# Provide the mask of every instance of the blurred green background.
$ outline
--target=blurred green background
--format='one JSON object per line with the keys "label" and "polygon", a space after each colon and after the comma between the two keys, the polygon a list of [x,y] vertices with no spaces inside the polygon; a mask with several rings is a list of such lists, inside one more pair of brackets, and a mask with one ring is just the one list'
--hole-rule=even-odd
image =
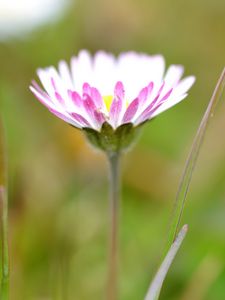
{"label": "blurred green background", "polygon": [[[28,89],[31,79],[36,78],[36,68],[51,65],[56,65],[60,59],[68,60],[81,49],[86,48],[93,52],[102,49],[118,54],[122,51],[133,50],[151,54],[162,53],[168,65],[172,63],[185,65],[185,75],[196,75],[197,81],[186,100],[146,125],[135,148],[123,158],[123,180],[120,243],[120,299],[127,300],[144,299],[149,284],[160,262],[169,228],[170,214],[181,174],[192,140],[225,61],[225,0],[192,0],[188,1],[168,0],[116,0],[112,1],[96,0],[73,0],[59,18],[43,25],[28,33],[0,40],[0,106],[6,129],[9,161],[9,210],[11,273],[11,300],[37,300],[58,299],[68,300],[104,299],[107,269],[108,195],[107,168],[105,157],[88,146],[81,132],[74,129],[52,115],[37,101]],[[225,104],[221,103],[213,119],[204,143],[191,186],[182,223],[189,223],[190,229],[186,239],[170,271],[162,291],[161,299],[173,300],[220,300],[225,299],[225,141],[224,135],[225,121]]]}

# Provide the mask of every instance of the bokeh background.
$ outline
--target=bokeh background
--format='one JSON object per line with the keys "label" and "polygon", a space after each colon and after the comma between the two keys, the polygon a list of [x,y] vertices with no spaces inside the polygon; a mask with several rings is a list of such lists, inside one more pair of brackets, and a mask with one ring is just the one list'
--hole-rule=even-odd
{"label": "bokeh background", "polygon": [[[127,300],[144,299],[149,284],[160,262],[169,228],[170,214],[181,174],[192,140],[225,61],[225,2],[221,0],[191,0],[187,1],[169,0],[116,0],[112,1],[96,0],[9,1],[0,0],[0,107],[6,130],[9,162],[9,210],[11,277],[10,300],[37,300],[58,299],[69,300],[104,299],[107,268],[108,198],[107,165],[104,155],[90,148],[81,132],[74,129],[52,115],[37,101],[28,89],[31,79],[36,78],[36,68],[57,64],[60,59],[68,60],[81,49],[86,48],[93,53],[101,48],[118,55],[121,51],[134,50],[151,54],[162,53],[168,65],[172,63],[185,65],[185,75],[196,74],[197,80],[186,100],[146,125],[136,146],[123,159],[123,195],[121,217],[120,246],[120,299]],[[190,229],[186,239],[170,271],[162,291],[161,299],[201,300],[225,300],[225,104],[221,103],[218,108],[207,133],[191,186],[182,223],[189,223]]]}

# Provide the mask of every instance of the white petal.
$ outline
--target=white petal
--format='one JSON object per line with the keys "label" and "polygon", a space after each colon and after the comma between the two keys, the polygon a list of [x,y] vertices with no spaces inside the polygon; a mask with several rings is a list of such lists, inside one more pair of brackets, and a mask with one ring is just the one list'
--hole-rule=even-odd
{"label": "white petal", "polygon": [[130,87],[127,91],[127,99],[129,103],[136,98],[139,92],[142,88],[146,86],[153,80],[156,86],[160,85],[162,81],[165,65],[164,58],[160,55],[150,56],[143,54],[138,54],[134,52],[129,52],[127,53],[122,53],[118,58],[118,80],[121,80],[125,86]]}
{"label": "white petal", "polygon": [[115,57],[111,54],[107,53],[103,51],[98,51],[94,57],[93,64],[93,68],[94,76],[92,84],[104,95],[108,96],[113,94],[113,88],[116,82],[115,65]]}
{"label": "white petal", "polygon": [[53,102],[50,101],[40,93],[37,89],[32,86],[29,87],[33,94],[37,97],[39,101],[47,107],[53,108],[57,108],[56,107],[53,103]]}
{"label": "white petal", "polygon": [[177,95],[181,95],[187,92],[194,83],[195,82],[195,78],[194,76],[190,76],[185,78],[181,81],[180,81],[176,88],[174,90],[174,94]]}
{"label": "white petal", "polygon": [[72,80],[71,73],[69,69],[68,64],[64,61],[63,60],[59,62],[59,72],[61,80],[65,82],[67,89],[69,89],[74,90],[74,86]]}
{"label": "white petal", "polygon": [[38,69],[37,72],[39,78],[44,88],[50,97],[56,98],[53,96],[55,95],[55,91],[53,87],[51,82],[51,78],[48,75],[48,73],[46,69]]}
{"label": "white petal", "polygon": [[72,125],[77,127],[79,128],[83,127],[78,122],[73,120],[71,116],[63,109],[59,105],[55,105],[47,99],[38,91],[32,86],[30,86],[30,89],[39,100],[40,101],[53,113],[53,111],[60,114],[60,117],[58,114],[58,117],[71,124]]}
{"label": "white petal", "polygon": [[176,86],[180,79],[183,74],[184,70],[183,66],[179,65],[171,65],[168,69],[164,78],[165,83],[166,87],[168,87],[167,86],[171,88],[175,86]]}
{"label": "white petal", "polygon": [[49,111],[61,119],[70,124],[78,128],[82,128],[82,126],[79,122],[74,120],[66,111],[63,111],[55,109],[49,109]]}
{"label": "white petal", "polygon": [[172,107],[183,100],[185,97],[186,99],[187,94],[185,94],[178,96],[179,97],[169,99],[163,104],[152,114],[151,118],[152,118],[158,115],[168,109]]}
{"label": "white petal", "polygon": [[93,77],[93,67],[92,60],[91,56],[89,52],[85,50],[81,50],[78,55],[77,57],[72,57],[71,62],[71,68],[73,84],[76,91],[81,94],[82,92],[82,87],[84,82],[88,82],[89,83],[92,81]]}

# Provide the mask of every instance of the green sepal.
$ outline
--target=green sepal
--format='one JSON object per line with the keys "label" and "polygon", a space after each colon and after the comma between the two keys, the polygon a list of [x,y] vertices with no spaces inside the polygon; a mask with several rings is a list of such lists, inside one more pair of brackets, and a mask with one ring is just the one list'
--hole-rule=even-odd
{"label": "green sepal", "polygon": [[109,153],[116,152],[120,152],[128,149],[134,141],[139,131],[139,127],[134,127],[132,123],[123,124],[114,130],[112,126],[108,123],[104,122],[101,128],[100,132],[90,128],[83,128],[84,133],[85,131],[86,136],[91,144],[96,147],[100,149]]}

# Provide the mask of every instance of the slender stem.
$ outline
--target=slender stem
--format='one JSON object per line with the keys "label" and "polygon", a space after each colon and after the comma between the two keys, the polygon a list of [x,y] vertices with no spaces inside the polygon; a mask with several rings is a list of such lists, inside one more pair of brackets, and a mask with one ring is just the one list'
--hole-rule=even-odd
{"label": "slender stem", "polygon": [[182,228],[176,237],[175,241],[174,241],[169,250],[167,254],[157,272],[153,280],[150,285],[148,292],[145,298],[145,300],[158,300],[160,295],[161,289],[164,282],[165,278],[174,259],[186,235],[188,229],[188,225],[187,224],[182,227]]}
{"label": "slender stem", "polygon": [[9,265],[8,242],[8,208],[7,185],[7,167],[5,145],[5,138],[3,124],[0,118],[0,214],[1,246],[0,244],[1,250],[1,281],[0,300],[9,300]]}
{"label": "slender stem", "polygon": [[9,299],[9,267],[8,246],[8,211],[7,200],[7,196],[5,188],[2,185],[0,188],[0,194],[1,214],[1,222],[2,250],[2,270],[1,287],[0,300],[5,300]]}
{"label": "slender stem", "polygon": [[110,229],[110,235],[109,258],[108,282],[107,290],[107,300],[116,300],[118,292],[118,237],[119,225],[119,207],[120,185],[120,153],[116,152],[108,154],[109,165],[110,179],[109,177],[110,183],[110,216],[111,220]]}

